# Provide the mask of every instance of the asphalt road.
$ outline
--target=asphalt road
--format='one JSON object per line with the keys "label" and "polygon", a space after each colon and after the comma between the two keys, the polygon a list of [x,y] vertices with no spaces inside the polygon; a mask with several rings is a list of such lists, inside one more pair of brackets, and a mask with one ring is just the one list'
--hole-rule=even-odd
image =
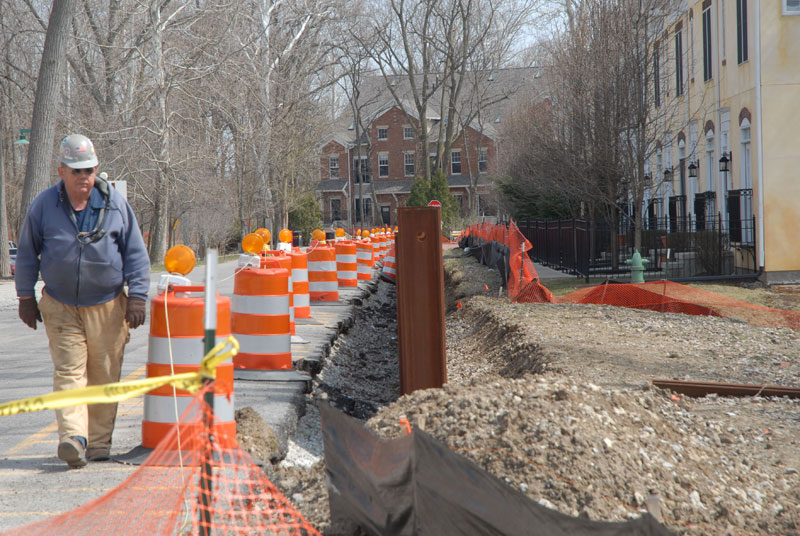
{"label": "asphalt road", "polygon": [[[84,469],[70,470],[56,455],[58,439],[53,411],[39,412],[0,417],[0,532],[70,510],[113,489],[137,468],[113,462],[91,463]],[[34,332],[18,319],[12,280],[1,280],[0,287],[0,357],[3,373],[0,377],[0,403],[52,392],[52,366],[43,325]],[[142,397],[120,402],[112,449],[114,455],[130,451],[141,443]],[[131,339],[126,349],[122,372],[123,379],[144,378],[147,358],[148,322],[131,333]],[[234,261],[219,265],[218,288],[220,294],[231,296],[233,288]],[[204,267],[198,267],[188,276],[194,284],[204,284]],[[159,274],[153,274],[150,296],[155,294]]]}

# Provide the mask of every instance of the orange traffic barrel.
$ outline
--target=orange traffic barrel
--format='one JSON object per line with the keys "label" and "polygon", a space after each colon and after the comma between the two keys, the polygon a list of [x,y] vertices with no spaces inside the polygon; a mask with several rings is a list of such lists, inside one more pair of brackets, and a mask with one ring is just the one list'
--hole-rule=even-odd
{"label": "orange traffic barrel", "polygon": [[366,241],[359,241],[356,243],[357,257],[357,280],[370,280],[372,276],[373,256],[373,247],[371,243]]}
{"label": "orange traffic barrel", "polygon": [[250,268],[239,271],[235,276],[231,318],[231,328],[240,345],[240,350],[233,360],[235,369],[275,370],[292,368],[291,353],[289,271],[282,267],[276,266],[274,260],[266,259],[264,263],[275,266],[268,268]]}
{"label": "orange traffic barrel", "polygon": [[311,318],[308,270],[308,254],[295,248],[289,255],[291,259],[292,269],[291,273],[293,309],[295,318]]}
{"label": "orange traffic barrel", "polygon": [[262,258],[261,268],[270,267],[275,267],[275,265],[270,263],[268,259],[274,259],[279,267],[287,270],[289,277],[288,283],[289,299],[290,329],[290,334],[294,336],[295,332],[294,297],[292,273],[292,259],[286,251],[278,250],[264,252],[266,257]]}
{"label": "orange traffic barrel", "polygon": [[384,243],[381,235],[376,233],[372,237],[372,241],[375,252],[375,260],[377,261],[382,260],[385,255]]}
{"label": "orange traffic barrel", "polygon": [[[198,371],[205,353],[204,336],[204,286],[176,286],[170,286],[167,291],[151,299],[150,329],[148,347],[147,378]],[[166,385],[144,394],[144,416],[142,424],[142,447],[155,448],[163,438],[175,431],[182,416],[194,397],[192,393]],[[214,383],[214,433],[224,449],[236,447],[236,424],[234,416],[233,364],[227,361],[216,366],[217,377]],[[216,330],[217,343],[223,342],[231,334],[230,319],[230,299],[218,294],[216,299],[218,324]],[[203,434],[202,411],[180,424],[181,445],[189,445]]]}
{"label": "orange traffic barrel", "polygon": [[395,257],[395,248],[396,247],[392,246],[389,251],[384,260],[382,270],[380,276],[385,280],[392,283],[396,283],[396,275],[397,267]]}
{"label": "orange traffic barrel", "polygon": [[357,247],[354,241],[341,241],[335,243],[337,272],[338,284],[339,288],[346,287],[356,287],[358,284],[357,271]]}
{"label": "orange traffic barrel", "polygon": [[317,246],[308,250],[308,264],[309,292],[311,302],[334,302],[339,300],[338,287],[336,257],[335,249],[333,247]]}

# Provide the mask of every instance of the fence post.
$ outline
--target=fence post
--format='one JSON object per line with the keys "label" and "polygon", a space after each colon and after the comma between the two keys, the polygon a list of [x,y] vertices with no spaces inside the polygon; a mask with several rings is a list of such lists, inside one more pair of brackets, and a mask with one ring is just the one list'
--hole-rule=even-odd
{"label": "fence post", "polygon": [[436,207],[400,207],[398,211],[398,225],[402,229],[396,240],[397,282],[397,314],[401,392],[406,395],[418,389],[442,387],[446,380],[446,354],[444,284],[441,235],[441,210]]}
{"label": "fence post", "polygon": [[721,212],[718,212],[718,228],[717,226],[718,232],[718,275],[722,275],[723,269],[722,237],[722,225]]}

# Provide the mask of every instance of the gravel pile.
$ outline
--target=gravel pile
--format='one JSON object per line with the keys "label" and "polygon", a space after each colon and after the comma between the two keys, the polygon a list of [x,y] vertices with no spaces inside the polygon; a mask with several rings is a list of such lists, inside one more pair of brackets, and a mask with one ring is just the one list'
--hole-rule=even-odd
{"label": "gravel pile", "polygon": [[398,421],[404,417],[538,502],[565,513],[603,520],[624,520],[649,511],[678,534],[800,534],[800,400],[708,397],[694,400],[649,387],[652,377],[800,386],[800,337],[792,330],[757,327],[728,319],[669,314],[592,305],[511,304],[497,296],[498,276],[456,251],[446,261],[448,313],[448,386],[399,397],[393,286],[382,282],[359,310],[353,328],[338,340],[308,400],[308,408],[286,460],[266,471],[306,518],[326,534],[353,534],[330,526],[316,403],[329,402],[386,436],[402,433]]}

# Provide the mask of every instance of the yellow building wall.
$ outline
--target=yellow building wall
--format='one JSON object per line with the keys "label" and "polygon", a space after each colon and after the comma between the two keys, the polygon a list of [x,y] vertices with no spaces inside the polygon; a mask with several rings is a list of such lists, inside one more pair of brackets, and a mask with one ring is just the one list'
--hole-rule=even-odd
{"label": "yellow building wall", "polygon": [[761,61],[763,133],[763,175],[765,195],[764,225],[765,237],[765,268],[767,272],[800,271],[800,183],[800,86],[800,16],[783,16],[780,0],[761,2]]}

